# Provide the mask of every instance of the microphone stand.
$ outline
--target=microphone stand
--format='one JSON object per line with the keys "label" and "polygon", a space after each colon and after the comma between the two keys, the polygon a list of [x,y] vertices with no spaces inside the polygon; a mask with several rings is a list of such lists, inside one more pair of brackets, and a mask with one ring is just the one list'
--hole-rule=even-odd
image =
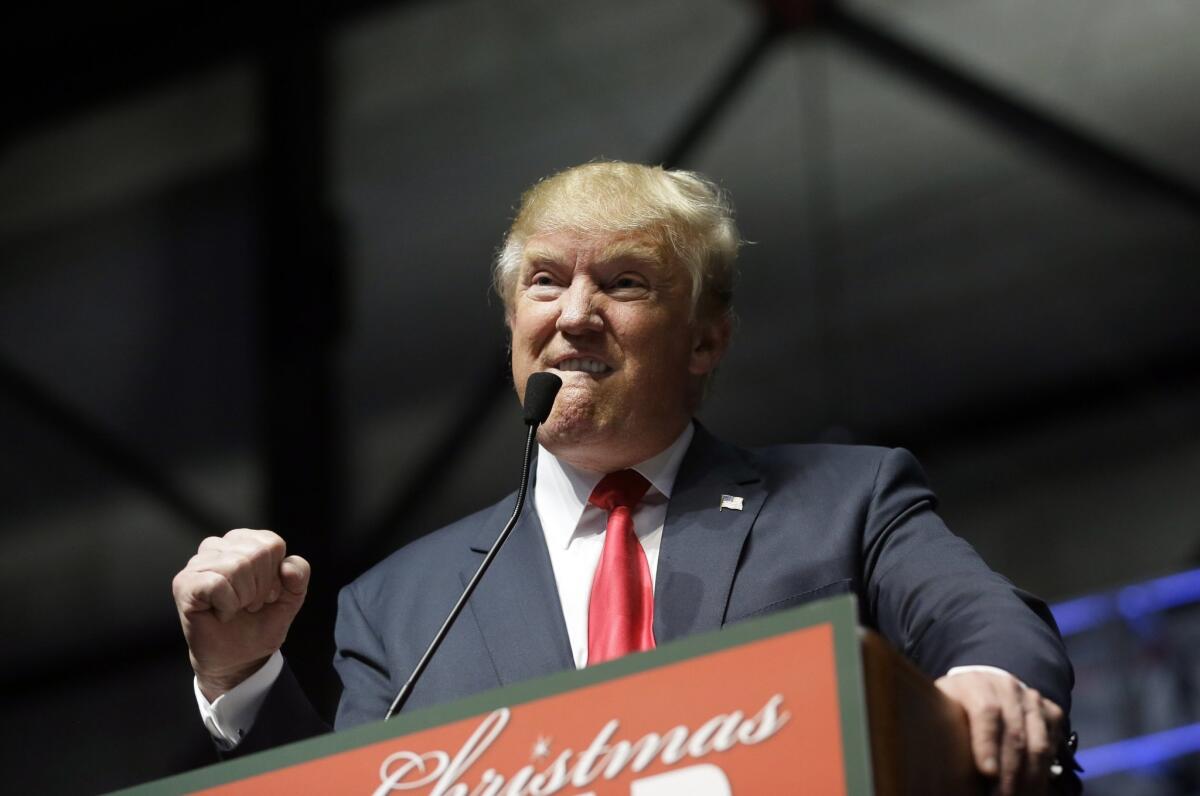
{"label": "microphone stand", "polygon": [[393,701],[384,719],[389,720],[399,712],[409,697],[416,682],[423,672],[440,646],[452,625],[465,606],[468,600],[515,526],[526,498],[530,465],[539,423],[531,423],[529,427],[524,456],[521,478],[515,507],[512,515],[465,588],[463,592],[413,671]]}

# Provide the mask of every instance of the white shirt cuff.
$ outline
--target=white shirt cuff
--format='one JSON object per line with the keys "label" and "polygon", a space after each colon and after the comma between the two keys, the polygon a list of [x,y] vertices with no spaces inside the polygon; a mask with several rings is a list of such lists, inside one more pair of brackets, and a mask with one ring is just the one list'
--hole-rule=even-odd
{"label": "white shirt cuff", "polygon": [[987,665],[965,665],[953,667],[947,671],[946,676],[954,676],[960,674],[974,672],[984,672],[1003,675],[1007,676],[1017,681],[1023,688],[1027,687],[1025,683],[1008,671],[998,667]]}
{"label": "white shirt cuff", "polygon": [[252,727],[266,696],[282,670],[283,660],[281,652],[276,650],[261,668],[244,681],[210,703],[200,690],[198,680],[194,678],[194,690],[203,723],[218,746],[227,751],[237,746]]}

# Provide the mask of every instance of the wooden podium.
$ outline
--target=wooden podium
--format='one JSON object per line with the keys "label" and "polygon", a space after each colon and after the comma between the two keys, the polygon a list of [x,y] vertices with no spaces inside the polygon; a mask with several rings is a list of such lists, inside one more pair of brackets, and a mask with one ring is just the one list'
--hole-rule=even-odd
{"label": "wooden podium", "polygon": [[126,794],[425,794],[459,796],[534,794],[653,796],[725,796],[729,794],[922,795],[983,793],[983,781],[972,772],[965,714],[875,634],[857,629],[854,597],[839,597],[733,626],[602,665],[506,687],[453,703],[293,744],[130,789]]}

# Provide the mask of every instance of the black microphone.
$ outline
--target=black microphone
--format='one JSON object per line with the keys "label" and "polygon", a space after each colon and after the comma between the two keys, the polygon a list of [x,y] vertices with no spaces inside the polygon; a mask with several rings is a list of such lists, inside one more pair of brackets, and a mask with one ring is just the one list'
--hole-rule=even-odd
{"label": "black microphone", "polygon": [[527,425],[537,425],[545,422],[551,412],[555,398],[562,385],[561,377],[549,372],[536,372],[527,379],[524,401],[524,420]]}
{"label": "black microphone", "polygon": [[549,372],[536,372],[529,377],[526,384],[524,407],[524,420],[529,427],[524,455],[521,478],[515,507],[512,515],[481,563],[411,674],[393,701],[384,719],[388,720],[399,712],[409,697],[417,681],[426,668],[475,589],[515,526],[524,504],[527,492],[529,470],[538,426],[548,418],[555,398],[562,384],[561,378]]}

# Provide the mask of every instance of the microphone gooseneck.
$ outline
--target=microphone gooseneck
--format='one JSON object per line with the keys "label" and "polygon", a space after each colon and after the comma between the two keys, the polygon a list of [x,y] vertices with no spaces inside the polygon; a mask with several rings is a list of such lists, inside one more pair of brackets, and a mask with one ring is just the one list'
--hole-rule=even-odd
{"label": "microphone gooseneck", "polygon": [[562,384],[561,378],[554,374],[546,372],[536,372],[529,377],[526,384],[524,407],[524,417],[528,430],[520,482],[515,506],[512,515],[486,555],[409,677],[394,699],[384,719],[389,720],[400,711],[410,695],[417,681],[426,668],[475,589],[515,526],[523,507],[527,495],[529,470],[538,426],[548,418],[558,391]]}

